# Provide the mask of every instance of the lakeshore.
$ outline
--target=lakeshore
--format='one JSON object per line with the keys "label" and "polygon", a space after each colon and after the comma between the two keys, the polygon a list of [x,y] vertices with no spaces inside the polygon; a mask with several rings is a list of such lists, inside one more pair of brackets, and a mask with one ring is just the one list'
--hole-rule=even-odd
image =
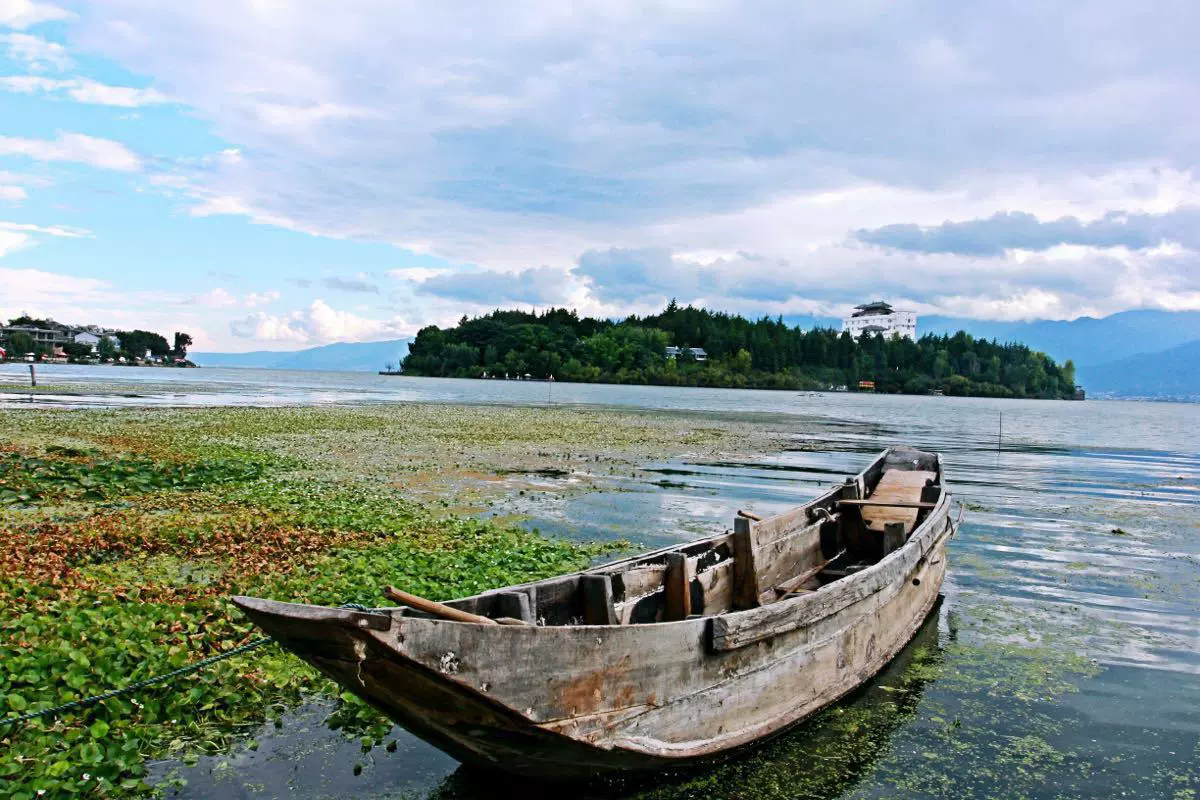
{"label": "lakeshore", "polygon": [[[53,383],[92,391],[0,410],[5,502],[0,688],[10,714],[97,692],[231,648],[256,634],[224,601],[235,590],[322,603],[378,603],[383,582],[440,598],[577,568],[608,553],[636,551],[725,529],[737,507],[768,515],[812,496],[886,444],[901,441],[943,451],[966,516],[951,551],[945,603],[903,663],[864,692],[769,747],[711,773],[672,777],[661,786],[600,787],[609,794],[651,797],[719,796],[736,785],[742,797],[866,797],[884,794],[1042,797],[1047,784],[1069,797],[1124,790],[1129,796],[1170,797],[1196,783],[1198,718],[1200,665],[1187,634],[1200,618],[1195,510],[1200,501],[1193,406],[1114,403],[1084,404],[639,387],[552,387],[498,382],[405,380],[428,401],[413,402],[374,385],[388,378],[204,370],[209,383],[97,383],[76,376]],[[270,647],[217,665],[183,683],[7,734],[0,773],[26,792],[52,785],[116,795],[239,796],[479,797],[491,788],[334,688],[290,656]],[[262,408],[245,408],[259,379],[278,387]],[[1003,410],[1005,439],[996,451],[996,410]]]}

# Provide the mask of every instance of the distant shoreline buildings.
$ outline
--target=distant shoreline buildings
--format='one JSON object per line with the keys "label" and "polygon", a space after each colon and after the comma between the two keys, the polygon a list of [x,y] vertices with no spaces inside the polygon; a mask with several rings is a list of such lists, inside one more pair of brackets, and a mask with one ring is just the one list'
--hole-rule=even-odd
{"label": "distant shoreline buildings", "polygon": [[873,301],[856,307],[851,316],[842,319],[842,332],[848,332],[856,339],[865,334],[881,334],[886,338],[896,334],[916,341],[917,317],[916,312],[894,310],[892,306],[882,301]]}

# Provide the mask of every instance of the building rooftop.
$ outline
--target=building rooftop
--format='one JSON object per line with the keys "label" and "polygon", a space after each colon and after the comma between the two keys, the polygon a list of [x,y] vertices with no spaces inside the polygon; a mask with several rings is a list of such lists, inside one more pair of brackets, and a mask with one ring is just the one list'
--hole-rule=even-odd
{"label": "building rooftop", "polygon": [[883,301],[874,301],[854,307],[855,311],[851,316],[856,317],[870,315],[885,315],[893,313],[893,308],[887,303]]}

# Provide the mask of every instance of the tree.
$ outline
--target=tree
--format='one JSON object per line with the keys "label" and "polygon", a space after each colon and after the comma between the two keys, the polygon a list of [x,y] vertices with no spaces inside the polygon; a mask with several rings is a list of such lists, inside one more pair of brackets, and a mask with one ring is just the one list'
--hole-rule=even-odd
{"label": "tree", "polygon": [[13,358],[23,356],[27,353],[34,352],[34,341],[30,335],[22,332],[16,332],[11,335],[9,340]]}
{"label": "tree", "polygon": [[747,375],[751,371],[752,365],[752,358],[750,353],[744,348],[740,348],[732,359],[731,365],[731,369],[738,374]]}
{"label": "tree", "polygon": [[174,334],[174,344],[172,350],[173,355],[178,358],[186,358],[187,354],[187,349],[194,343],[192,338],[188,333],[176,331]]}
{"label": "tree", "polygon": [[111,337],[105,336],[100,338],[97,347],[97,353],[101,358],[106,360],[115,358],[118,354],[118,350],[116,345]]}
{"label": "tree", "polygon": [[121,342],[121,349],[128,357],[142,358],[148,350],[153,356],[166,356],[170,351],[170,347],[164,337],[159,334],[153,332],[136,329],[132,331],[118,331],[117,335]]}
{"label": "tree", "polygon": [[77,359],[88,357],[92,354],[92,347],[87,344],[79,342],[69,342],[63,346],[63,351],[72,358]]}

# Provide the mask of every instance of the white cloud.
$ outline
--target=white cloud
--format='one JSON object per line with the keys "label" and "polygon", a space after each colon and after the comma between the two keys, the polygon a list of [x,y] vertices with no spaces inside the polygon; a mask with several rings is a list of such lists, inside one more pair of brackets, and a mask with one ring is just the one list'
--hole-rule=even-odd
{"label": "white cloud", "polygon": [[120,171],[136,171],[142,166],[138,156],[121,143],[77,133],[59,133],[53,141],[4,136],[0,136],[0,155],[21,155],[41,161],[61,161],[82,163],[96,168]]}
{"label": "white cloud", "polygon": [[[72,32],[82,50],[107,55],[188,106],[237,150],[180,167],[168,186],[197,215],[240,215],[260,223],[332,237],[379,241],[510,275],[540,264],[565,272],[587,251],[653,250],[662,254],[645,286],[665,290],[680,269],[697,299],[751,313],[844,304],[853,295],[887,293],[933,309],[966,303],[986,314],[1067,314],[1125,303],[1178,303],[1189,297],[1184,267],[1192,253],[1150,259],[1114,252],[1069,259],[896,254],[852,241],[852,231],[898,224],[933,226],[1018,210],[1048,221],[1070,215],[1086,222],[1116,211],[1160,214],[1200,201],[1200,82],[1195,81],[1200,14],[1185,3],[1154,13],[1109,0],[1101,8],[1023,0],[968,9],[949,0],[900,5],[880,15],[878,3],[641,4],[588,0],[558,5],[449,4],[410,6],[367,0],[351,15],[312,6],[226,0],[203,4],[113,0],[84,7]],[[651,291],[620,300],[577,278],[564,278],[563,294],[620,313],[650,302]],[[392,277],[417,284],[448,275],[412,271]],[[1141,289],[1117,293],[1107,274],[1123,275]],[[283,314],[273,332],[293,331],[295,321]],[[1062,38],[1062,30],[1087,30],[1086,37]],[[1089,280],[1085,264],[1108,271]]]}
{"label": "white cloud", "polygon": [[235,307],[240,305],[238,298],[228,291],[222,288],[218,287],[203,294],[195,296],[193,299],[194,303],[214,308],[224,308]]}
{"label": "white cloud", "polygon": [[248,308],[253,308],[269,304],[279,299],[280,293],[276,291],[254,292],[239,296],[221,287],[216,287],[202,294],[194,296],[189,300],[190,303],[217,309]]}
{"label": "white cloud", "polygon": [[25,189],[19,186],[13,186],[0,184],[0,200],[11,202],[18,202],[27,198],[27,194]]}
{"label": "white cloud", "polygon": [[7,54],[10,59],[26,62],[31,69],[38,70],[51,69],[59,71],[67,69],[72,63],[65,48],[60,44],[27,34],[11,33],[0,35],[0,43],[7,45]]}
{"label": "white cloud", "polygon": [[0,230],[42,234],[66,238],[86,238],[91,236],[92,232],[86,229],[70,226],[61,226],[57,225],[43,226],[25,223],[16,223],[0,221]]}
{"label": "white cloud", "polygon": [[34,2],[30,0],[0,0],[0,25],[18,29],[23,29],[43,22],[58,21],[70,19],[74,16],[71,12],[48,3]]}
{"label": "white cloud", "polygon": [[[0,221],[0,258],[34,245],[39,236],[51,236],[63,238],[81,238],[88,237],[92,234],[85,229],[63,226],[40,226],[32,224]],[[6,291],[10,291],[10,286],[0,283]],[[4,196],[0,190],[0,197]]]}
{"label": "white cloud", "polygon": [[12,253],[29,246],[34,238],[28,233],[0,228],[0,259]]}
{"label": "white cloud", "polygon": [[0,88],[17,93],[63,93],[80,103],[130,108],[170,102],[170,98],[154,89],[106,85],[87,78],[61,79],[52,79],[34,75],[0,77]]}
{"label": "white cloud", "polygon": [[267,291],[265,292],[253,292],[244,296],[242,300],[243,305],[248,308],[253,308],[270,304],[278,300],[281,296],[278,291]]}
{"label": "white cloud", "polygon": [[315,299],[309,307],[280,315],[254,312],[241,319],[231,322],[230,329],[234,336],[272,342],[284,342],[302,344],[320,344],[338,341],[367,341],[411,334],[413,329],[398,317],[387,320],[372,319],[349,312],[334,309],[320,299]]}
{"label": "white cloud", "polygon": [[420,283],[428,280],[448,273],[449,269],[441,268],[413,267],[394,269],[387,272],[388,276],[398,280]]}

